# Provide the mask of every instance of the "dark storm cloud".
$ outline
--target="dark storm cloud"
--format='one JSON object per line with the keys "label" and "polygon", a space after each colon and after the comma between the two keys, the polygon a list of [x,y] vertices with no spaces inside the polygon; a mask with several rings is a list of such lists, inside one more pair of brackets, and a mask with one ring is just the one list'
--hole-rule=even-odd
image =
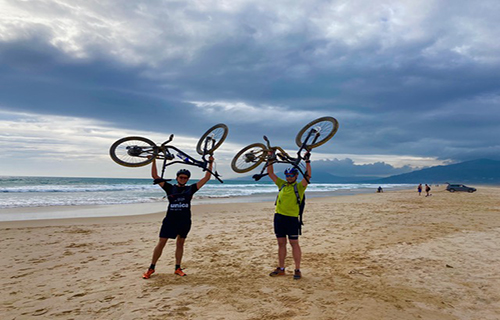
{"label": "dark storm cloud", "polygon": [[[156,82],[141,76],[143,69],[139,67],[128,67],[110,60],[103,56],[89,61],[80,61],[69,57],[38,39],[29,39],[29,41],[7,43],[0,43],[0,85],[2,89],[1,104],[5,110],[82,117],[100,119],[131,130],[148,129],[161,131],[169,126],[176,126],[176,119],[188,117],[194,108],[177,97],[177,93],[163,88]],[[186,133],[180,125],[176,130]]]}
{"label": "dark storm cloud", "polygon": [[[31,31],[28,38],[24,34],[0,39],[0,85],[2,89],[0,104],[3,109],[40,113],[88,117],[107,121],[121,128],[166,132],[187,133],[224,121],[231,128],[230,141],[242,144],[260,141],[263,133],[269,135],[273,142],[288,148],[294,148],[294,136],[304,124],[321,115],[332,115],[340,121],[340,129],[332,142],[320,147],[323,153],[394,155],[435,158],[456,161],[485,157],[499,158],[500,63],[496,35],[499,6],[494,0],[475,5],[465,1],[402,4],[397,1],[347,3],[317,1],[305,5],[251,1],[230,4],[225,7],[216,2],[209,6],[138,2],[108,14],[103,13],[114,3],[90,4],[76,16],[68,6],[45,7],[42,16],[53,19],[54,23],[24,23],[21,28]],[[73,21],[80,33],[71,40],[53,40],[72,36],[64,30],[70,27],[57,19],[66,16]],[[371,172],[388,172],[394,169],[379,163],[370,167]]]}

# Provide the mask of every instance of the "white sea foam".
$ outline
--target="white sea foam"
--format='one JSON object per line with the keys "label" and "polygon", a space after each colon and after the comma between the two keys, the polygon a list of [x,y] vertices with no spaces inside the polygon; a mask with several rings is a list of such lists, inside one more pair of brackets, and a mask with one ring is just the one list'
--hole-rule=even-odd
{"label": "white sea foam", "polygon": [[10,187],[6,187],[0,188],[0,193],[31,193],[66,192],[90,192],[113,191],[129,191],[152,190],[158,188],[154,186],[121,185],[91,185],[75,186],[53,185],[45,185],[43,186],[28,186]]}

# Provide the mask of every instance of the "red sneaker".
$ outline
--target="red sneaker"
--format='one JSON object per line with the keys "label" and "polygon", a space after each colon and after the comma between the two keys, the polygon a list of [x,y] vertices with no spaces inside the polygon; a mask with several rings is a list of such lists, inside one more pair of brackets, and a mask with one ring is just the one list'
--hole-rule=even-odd
{"label": "red sneaker", "polygon": [[177,268],[174,273],[177,275],[182,276],[186,276],[186,275],[182,270],[181,268]]}
{"label": "red sneaker", "polygon": [[143,279],[149,279],[151,276],[155,271],[154,269],[148,269],[143,275]]}

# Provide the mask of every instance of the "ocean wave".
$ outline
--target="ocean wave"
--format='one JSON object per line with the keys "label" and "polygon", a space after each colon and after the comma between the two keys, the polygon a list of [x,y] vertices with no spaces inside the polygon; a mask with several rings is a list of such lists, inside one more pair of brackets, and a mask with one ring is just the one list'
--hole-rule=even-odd
{"label": "ocean wave", "polygon": [[150,198],[144,197],[146,198],[122,199],[110,199],[106,198],[100,199],[76,198],[62,199],[27,199],[24,201],[20,201],[18,200],[14,202],[10,201],[2,201],[0,204],[0,209],[22,208],[25,207],[38,207],[61,206],[74,206],[97,205],[115,205],[124,204],[147,203],[152,203],[166,201],[161,197],[154,197]]}

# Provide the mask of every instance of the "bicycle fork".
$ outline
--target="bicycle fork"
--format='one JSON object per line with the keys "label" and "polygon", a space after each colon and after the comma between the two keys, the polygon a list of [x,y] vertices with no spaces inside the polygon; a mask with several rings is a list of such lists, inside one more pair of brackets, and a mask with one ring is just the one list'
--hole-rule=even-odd
{"label": "bicycle fork", "polygon": [[[310,152],[309,148],[307,148],[308,142],[312,135],[314,135],[311,145],[312,145],[316,142],[320,135],[320,130],[314,129],[310,130],[306,138],[299,149],[297,153],[297,158],[293,159],[290,163],[293,167],[297,168],[309,184],[309,178],[302,170],[299,166],[302,159],[305,159],[301,156],[301,152],[305,149],[308,152]],[[260,174],[256,174],[251,177],[256,181],[258,181],[265,176],[269,174],[264,172],[272,161],[276,160],[276,155],[275,150],[271,147],[270,142],[267,136],[262,136],[266,142],[268,150],[272,150],[272,155],[268,155],[266,163],[261,170]]]}

